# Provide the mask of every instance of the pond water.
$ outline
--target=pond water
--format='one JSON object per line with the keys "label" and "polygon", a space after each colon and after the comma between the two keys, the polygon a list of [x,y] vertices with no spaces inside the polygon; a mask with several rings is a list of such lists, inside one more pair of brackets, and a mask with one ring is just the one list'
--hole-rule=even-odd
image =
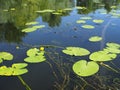
{"label": "pond water", "polygon": [[[106,47],[106,43],[114,43],[118,45],[120,44],[120,24],[119,26],[120,20],[120,0],[4,0],[0,0],[0,52],[10,52],[13,56],[13,60],[9,61],[5,61],[5,60],[1,63],[1,67],[4,65],[8,67],[15,63],[25,63],[24,59],[27,57],[26,51],[30,49],[35,48],[40,49],[38,48],[44,47],[45,55],[46,60],[44,62],[36,63],[31,63],[25,62],[29,65],[26,67],[29,71],[21,76],[26,83],[27,84],[23,85],[18,77],[19,76],[11,76],[1,75],[0,71],[0,90],[58,90],[120,90],[120,76],[119,49],[117,55],[117,56],[114,60],[110,61],[104,62],[105,65],[99,64],[99,71],[93,75],[85,77],[77,75],[73,70],[72,67],[75,62],[81,60],[92,61],[89,59],[89,55],[85,56],[71,56],[64,53],[61,51],[67,47],[80,47],[89,50],[91,53],[102,50]],[[96,36],[102,37],[102,41],[94,42],[89,41],[89,37]],[[85,27],[84,29],[83,25],[89,25],[93,28]],[[25,89],[26,85],[29,85],[30,88]],[[38,28],[34,29],[33,26],[38,26]],[[101,20],[101,23],[98,21],[96,20]],[[0,54],[0,59],[2,57]]]}

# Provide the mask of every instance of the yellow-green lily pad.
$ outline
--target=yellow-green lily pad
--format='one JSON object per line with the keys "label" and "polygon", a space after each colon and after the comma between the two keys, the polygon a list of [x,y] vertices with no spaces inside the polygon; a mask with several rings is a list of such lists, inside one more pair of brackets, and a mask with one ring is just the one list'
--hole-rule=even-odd
{"label": "yellow-green lily pad", "polygon": [[90,54],[90,53],[87,49],[78,47],[67,47],[66,49],[62,50],[62,52],[69,55],[80,56],[84,56]]}
{"label": "yellow-green lily pad", "polygon": [[89,38],[89,41],[93,42],[97,42],[102,40],[102,37],[97,36],[93,36]]}
{"label": "yellow-green lily pad", "polygon": [[95,27],[91,25],[83,25],[80,27],[87,29],[94,29]]}
{"label": "yellow-green lily pad", "polygon": [[115,54],[109,53],[105,51],[99,51],[97,52],[93,52],[89,57],[91,60],[96,61],[109,61],[114,59],[118,56]]}
{"label": "yellow-green lily pad", "polygon": [[104,22],[104,20],[98,19],[94,19],[93,22],[95,23],[99,23],[97,24],[102,23]]}
{"label": "yellow-green lily pad", "polygon": [[84,77],[93,75],[94,74],[98,72],[99,68],[99,66],[96,62],[92,61],[88,62],[85,60],[82,60],[75,62],[72,68],[75,73],[79,76],[84,76]]}
{"label": "yellow-green lily pad", "polygon": [[5,52],[0,52],[0,59],[5,60],[12,60],[13,59],[13,55],[11,53]]}
{"label": "yellow-green lily pad", "polygon": [[83,24],[87,22],[84,20],[78,20],[75,22],[80,24],[83,23]]}

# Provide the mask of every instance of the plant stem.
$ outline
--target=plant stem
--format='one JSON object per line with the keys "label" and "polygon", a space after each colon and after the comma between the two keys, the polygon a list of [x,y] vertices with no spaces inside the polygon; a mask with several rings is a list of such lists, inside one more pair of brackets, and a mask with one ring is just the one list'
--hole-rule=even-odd
{"label": "plant stem", "polygon": [[25,85],[26,90],[31,90],[31,89],[28,85],[23,79],[21,76],[17,76],[19,80],[20,80],[23,85],[24,87]]}

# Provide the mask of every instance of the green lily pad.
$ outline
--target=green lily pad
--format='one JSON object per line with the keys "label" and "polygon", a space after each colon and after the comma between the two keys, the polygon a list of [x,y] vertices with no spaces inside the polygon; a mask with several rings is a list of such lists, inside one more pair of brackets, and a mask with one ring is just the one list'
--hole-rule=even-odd
{"label": "green lily pad", "polygon": [[21,31],[23,32],[32,32],[38,30],[35,28],[26,28]]}
{"label": "green lily pad", "polygon": [[23,68],[27,67],[29,65],[26,63],[14,63],[16,64],[12,64],[12,68],[22,69]]}
{"label": "green lily pad", "polygon": [[95,27],[91,25],[83,25],[80,27],[87,29],[94,29]]}
{"label": "green lily pad", "polygon": [[[10,76],[21,75],[27,73],[29,71],[27,69],[23,69],[22,67],[22,70],[19,66],[19,68],[11,67],[1,66],[0,69],[0,75],[3,76]],[[14,64],[13,63],[13,65],[14,65]],[[16,65],[15,64],[15,66],[16,66]],[[18,65],[17,64],[17,66],[18,66]]]}
{"label": "green lily pad", "polygon": [[109,53],[111,53],[120,54],[120,49],[111,47],[107,47],[103,50]]}
{"label": "green lily pad", "polygon": [[47,59],[43,56],[41,55],[39,56],[34,56],[25,58],[24,61],[30,63],[39,63],[45,61]]}
{"label": "green lily pad", "polygon": [[105,21],[100,19],[96,19],[92,21],[95,23],[103,23]]}
{"label": "green lily pad", "polygon": [[112,54],[105,51],[99,51],[97,52],[93,52],[89,57],[91,60],[96,61],[109,61],[114,59],[118,56],[116,54]]}
{"label": "green lily pad", "polygon": [[37,26],[34,26],[31,28],[40,29],[45,27],[45,25],[35,25]]}
{"label": "green lily pad", "polygon": [[46,12],[50,13],[48,12],[54,12],[56,10],[46,9],[44,10],[36,11],[34,12],[41,13],[48,13]]}
{"label": "green lily pad", "polygon": [[80,19],[88,20],[93,19],[91,17],[87,16],[85,17],[81,17]]}
{"label": "green lily pad", "polygon": [[35,48],[31,48],[33,49],[29,49],[27,52],[27,56],[34,56],[38,53],[39,49]]}
{"label": "green lily pad", "polygon": [[68,47],[64,50],[62,50],[62,52],[69,55],[80,56],[84,56],[90,54],[90,52],[86,49],[78,47]]}
{"label": "green lily pad", "polygon": [[38,22],[29,22],[24,25],[35,25],[40,23]]}
{"label": "green lily pad", "polygon": [[89,41],[93,42],[97,42],[102,40],[102,37],[96,36],[92,36],[94,37],[90,37],[89,40]]}
{"label": "green lily pad", "polygon": [[92,61],[88,62],[85,60],[82,60],[75,62],[72,68],[75,73],[80,76],[85,76],[83,77],[87,76],[90,76],[98,72],[99,68],[99,66],[96,62]]}
{"label": "green lily pad", "polygon": [[86,21],[84,20],[78,20],[75,22],[81,24],[82,23],[86,23]]}
{"label": "green lily pad", "polygon": [[120,44],[114,43],[110,42],[112,43],[108,42],[110,43],[106,43],[107,46],[113,48],[120,48]]}
{"label": "green lily pad", "polygon": [[13,55],[11,53],[5,52],[0,52],[0,59],[5,60],[12,60],[13,59]]}
{"label": "green lily pad", "polygon": [[28,70],[26,69],[13,69],[13,73],[12,74],[13,76],[22,75],[28,72]]}

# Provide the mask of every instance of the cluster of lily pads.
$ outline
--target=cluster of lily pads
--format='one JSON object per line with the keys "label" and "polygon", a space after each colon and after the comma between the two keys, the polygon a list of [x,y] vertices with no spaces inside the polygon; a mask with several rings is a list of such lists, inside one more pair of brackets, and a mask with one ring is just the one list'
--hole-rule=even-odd
{"label": "cluster of lily pads", "polygon": [[[27,32],[25,33],[36,31],[37,30],[45,27],[45,25],[36,25],[40,23],[38,22],[30,22],[28,23],[24,24],[31,27],[29,27],[22,30],[22,32]],[[33,25],[35,26],[30,26],[32,25]]]}
{"label": "cluster of lily pads", "polygon": [[[29,65],[27,64],[28,63],[37,63],[45,61],[46,59],[44,55],[44,51],[43,47],[39,49],[35,48],[30,49],[27,51],[27,55],[28,57],[23,60],[26,62],[27,62],[27,63],[16,63],[12,64],[12,66],[10,67],[4,66],[6,65],[0,66],[0,75],[3,76],[16,76],[24,74],[28,72],[27,68],[25,68]],[[0,52],[0,63],[1,63],[5,60],[12,60],[13,59],[13,55],[11,53],[7,52]]]}
{"label": "cluster of lily pads", "polygon": [[102,50],[94,52],[90,54],[90,51],[84,48],[78,47],[66,47],[66,49],[62,50],[63,53],[74,56],[84,56],[89,55],[89,57],[90,61],[86,60],[80,60],[74,63],[72,67],[73,70],[77,75],[85,77],[86,76],[90,76],[98,72],[99,70],[99,63],[103,62],[108,61],[114,60],[117,56],[117,54],[120,54],[120,44],[114,43],[112,43],[108,42],[107,44],[106,42],[106,47]]}

